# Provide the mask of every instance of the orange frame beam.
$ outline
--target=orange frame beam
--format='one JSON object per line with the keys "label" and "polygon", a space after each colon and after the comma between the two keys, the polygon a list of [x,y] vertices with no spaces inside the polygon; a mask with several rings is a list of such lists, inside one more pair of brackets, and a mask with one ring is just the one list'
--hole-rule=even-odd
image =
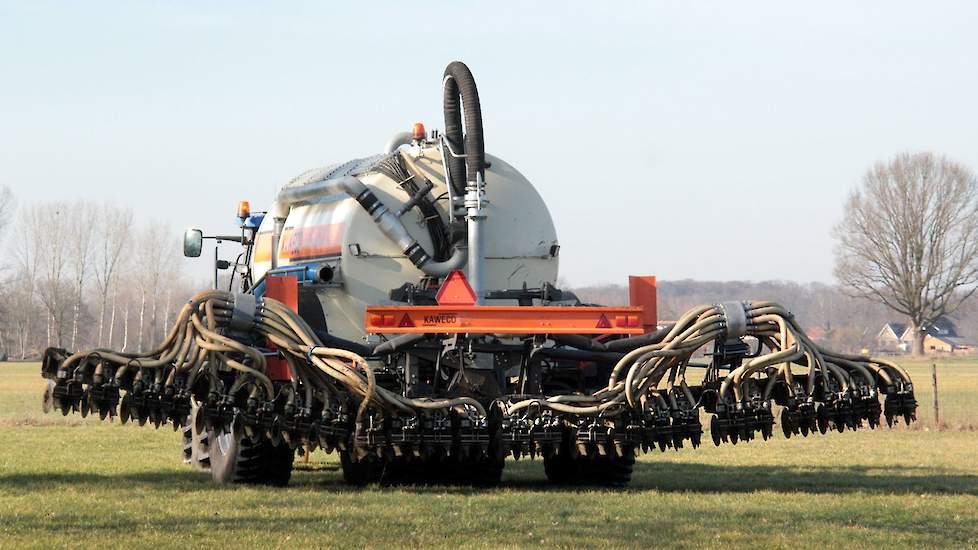
{"label": "orange frame beam", "polygon": [[629,276],[629,304],[632,306],[639,306],[643,308],[643,326],[646,333],[652,332],[657,329],[657,297],[656,276]]}
{"label": "orange frame beam", "polygon": [[417,333],[519,334],[643,334],[643,311],[641,307],[570,307],[548,306],[370,306],[366,308],[365,328],[368,333],[390,334]]}

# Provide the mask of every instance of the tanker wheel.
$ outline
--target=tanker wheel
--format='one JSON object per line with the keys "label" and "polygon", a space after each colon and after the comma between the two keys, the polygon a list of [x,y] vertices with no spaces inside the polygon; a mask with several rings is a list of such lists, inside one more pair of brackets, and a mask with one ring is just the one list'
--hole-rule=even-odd
{"label": "tanker wheel", "polygon": [[182,427],[183,451],[183,463],[190,464],[195,468],[204,471],[209,471],[210,467],[209,448],[209,435],[207,431],[201,432],[196,428],[197,422],[198,407],[193,404],[191,414],[189,415],[188,420]]}
{"label": "tanker wheel", "polygon": [[263,436],[247,437],[249,436],[236,437],[230,430],[224,429],[220,431],[208,430],[210,469],[213,480],[219,483],[240,483],[263,484],[275,486],[286,486],[291,478],[294,458],[294,450],[286,444],[275,445]]}
{"label": "tanker wheel", "polygon": [[468,486],[488,488],[498,486],[500,482],[505,463],[503,459],[486,456],[470,458],[466,460],[459,460],[453,457],[443,457],[429,460],[426,465],[424,480],[427,484]]}
{"label": "tanker wheel", "polygon": [[371,483],[380,482],[384,472],[384,463],[376,457],[371,455],[361,460],[357,460],[352,456],[353,450],[347,450],[339,453],[341,462],[342,471],[344,482],[351,485],[362,487]]}
{"label": "tanker wheel", "polygon": [[426,467],[425,463],[422,459],[415,457],[399,457],[385,463],[380,481],[381,485],[423,485],[427,484],[426,475]]}
{"label": "tanker wheel", "polygon": [[635,457],[627,453],[623,456],[597,456],[593,457],[581,456],[571,457],[567,452],[544,459],[545,472],[549,481],[554,484],[573,485],[602,486],[620,488],[626,487],[631,478],[635,462]]}
{"label": "tanker wheel", "polygon": [[372,456],[357,462],[347,453],[342,453],[341,457],[344,479],[347,483],[358,486],[376,483],[384,486],[401,485],[466,485],[478,487],[496,487],[500,482],[504,466],[504,460],[484,458],[462,461],[457,460],[453,457],[431,457],[427,458],[401,457],[383,461]]}
{"label": "tanker wheel", "polygon": [[401,456],[382,461],[374,460],[365,464],[358,464],[358,468],[373,468],[373,470],[367,473],[367,482],[375,481],[384,486],[421,485],[438,484],[432,478],[432,472],[439,471],[431,467],[431,463],[427,460],[419,457]]}
{"label": "tanker wheel", "polygon": [[474,487],[496,487],[502,478],[505,462],[501,459],[484,456],[477,458],[473,457],[466,460],[459,460],[454,457],[443,457],[428,459],[425,465],[425,482],[432,485],[466,485]]}
{"label": "tanker wheel", "polygon": [[500,484],[502,475],[505,465],[504,459],[497,458],[489,456],[484,456],[470,463],[466,463],[463,467],[469,467],[468,483],[476,487],[495,487]]}
{"label": "tanker wheel", "polygon": [[544,458],[544,467],[546,476],[549,482],[561,485],[568,485],[573,483],[576,477],[576,465],[574,459],[567,457],[563,453],[562,454]]}

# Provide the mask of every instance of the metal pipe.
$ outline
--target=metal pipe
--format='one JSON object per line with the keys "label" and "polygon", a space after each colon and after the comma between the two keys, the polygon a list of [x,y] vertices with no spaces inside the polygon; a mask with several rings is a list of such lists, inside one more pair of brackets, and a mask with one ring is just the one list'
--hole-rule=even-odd
{"label": "metal pipe", "polygon": [[285,218],[276,217],[273,221],[273,230],[271,242],[271,269],[276,269],[278,266],[278,256],[281,236],[284,229]]}
{"label": "metal pipe", "polygon": [[392,136],[385,145],[384,151],[387,155],[395,151],[402,145],[413,143],[412,142],[413,137],[411,132],[400,132]]}
{"label": "metal pipe", "polygon": [[465,247],[457,244],[451,257],[443,262],[433,261],[432,256],[409,233],[397,215],[385,206],[363,182],[351,175],[337,178],[320,180],[296,187],[282,189],[276,200],[279,206],[287,210],[296,204],[316,198],[344,193],[357,201],[371,215],[381,231],[389,238],[394,241],[413,264],[427,275],[440,277],[462,267],[467,259]]}
{"label": "metal pipe", "polygon": [[483,245],[482,224],[487,215],[484,206],[487,202],[485,198],[485,184],[481,173],[475,173],[474,181],[470,181],[466,187],[465,204],[467,216],[468,254],[467,270],[468,280],[477,298],[477,304],[483,303],[485,291],[483,280],[483,262],[484,258]]}

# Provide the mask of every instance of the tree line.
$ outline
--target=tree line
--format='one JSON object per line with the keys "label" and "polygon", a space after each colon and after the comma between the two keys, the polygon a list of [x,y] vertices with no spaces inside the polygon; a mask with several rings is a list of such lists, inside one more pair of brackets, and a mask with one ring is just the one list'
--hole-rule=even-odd
{"label": "tree line", "polygon": [[165,336],[169,323],[195,287],[180,270],[179,234],[163,222],[137,220],[131,209],[111,203],[82,200],[51,200],[15,207],[14,198],[8,188],[0,188],[0,234],[6,235],[4,260],[0,265],[0,353],[12,359],[37,358],[46,347],[53,346],[74,350],[96,347],[110,348],[128,352],[149,349]]}

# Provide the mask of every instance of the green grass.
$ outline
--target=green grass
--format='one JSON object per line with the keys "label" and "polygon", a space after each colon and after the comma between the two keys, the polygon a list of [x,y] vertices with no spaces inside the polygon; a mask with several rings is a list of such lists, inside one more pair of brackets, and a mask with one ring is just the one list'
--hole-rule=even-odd
{"label": "green grass", "polygon": [[[978,359],[935,358],[927,360],[903,360],[899,363],[906,368],[914,381],[915,392],[919,404],[918,413],[918,423],[910,427],[914,429],[945,429],[978,431]],[[933,391],[931,369],[932,364],[936,365],[940,423],[935,422],[933,407]]]}
{"label": "green grass", "polygon": [[[625,491],[579,491],[545,486],[541,462],[508,462],[502,489],[484,491],[458,488],[350,488],[341,484],[333,455],[314,454],[309,467],[326,471],[297,471],[289,489],[219,486],[179,462],[179,435],[170,431],[105,424],[92,419],[41,415],[39,395],[43,384],[36,364],[0,364],[0,548],[109,546],[311,548],[336,547],[359,548],[559,547],[586,548],[759,546],[764,547],[978,547],[978,433],[956,430],[935,431],[881,430],[803,438],[651,454],[640,459],[632,485]],[[939,372],[941,399],[960,404],[962,417],[978,412],[975,402],[978,366],[971,364],[956,374]],[[922,390],[925,385],[916,365],[911,367]]]}

